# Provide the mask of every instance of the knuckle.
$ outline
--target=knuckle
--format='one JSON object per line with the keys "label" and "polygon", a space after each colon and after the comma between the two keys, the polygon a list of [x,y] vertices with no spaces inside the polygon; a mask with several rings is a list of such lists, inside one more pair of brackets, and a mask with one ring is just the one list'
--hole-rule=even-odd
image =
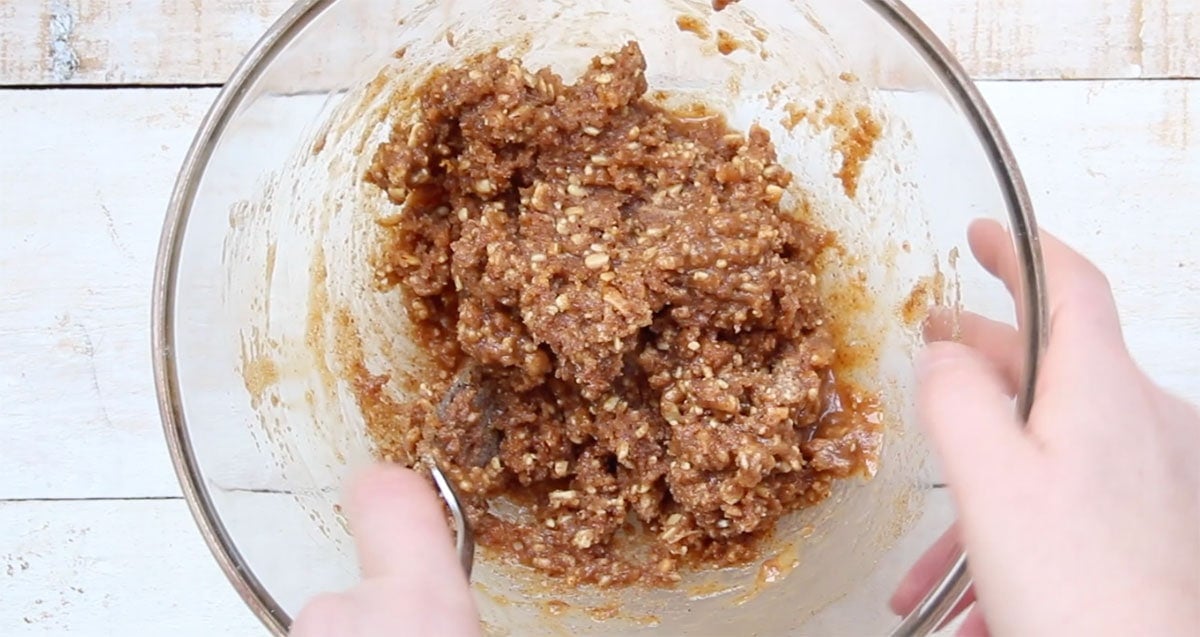
{"label": "knuckle", "polygon": [[1115,304],[1111,284],[1107,276],[1093,264],[1088,262],[1081,266],[1067,289],[1063,291],[1062,303],[1071,308],[1072,313],[1077,312],[1082,315],[1089,315],[1098,311],[1107,313],[1115,311]]}
{"label": "knuckle", "polygon": [[1090,293],[1098,298],[1102,298],[1111,297],[1112,291],[1111,283],[1107,275],[1094,264],[1089,261],[1081,268],[1080,281],[1080,285]]}

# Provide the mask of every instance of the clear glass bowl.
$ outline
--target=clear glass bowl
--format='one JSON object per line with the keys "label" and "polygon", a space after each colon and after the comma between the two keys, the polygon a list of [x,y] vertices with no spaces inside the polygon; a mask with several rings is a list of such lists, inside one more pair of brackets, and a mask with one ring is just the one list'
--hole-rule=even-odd
{"label": "clear glass bowl", "polygon": [[[796,175],[796,190],[849,249],[823,283],[833,290],[847,277],[863,280],[870,291],[852,332],[877,355],[862,380],[879,389],[889,417],[883,456],[874,480],[842,484],[828,502],[786,520],[767,556],[785,556],[798,566],[779,581],[764,585],[758,566],[693,576],[673,591],[550,591],[527,572],[481,560],[473,579],[486,626],[494,634],[639,634],[656,631],[671,635],[926,634],[937,625],[967,585],[961,555],[919,608],[907,618],[892,617],[885,602],[907,567],[954,519],[952,506],[914,420],[912,359],[921,341],[918,311],[933,302],[1017,323],[1025,337],[1025,380],[1015,408],[1026,414],[1046,326],[1036,229],[1023,183],[1004,139],[980,96],[947,51],[911,12],[894,0],[747,0],[717,13],[701,0],[306,0],[286,12],[240,65],[204,121],[179,176],[163,233],[155,278],[153,330],[156,381],[166,435],[181,484],[204,537],[237,590],[273,633],[284,633],[304,601],[317,592],[346,587],[358,577],[349,537],[335,505],[345,475],[373,458],[362,415],[344,373],[344,349],[358,347],[374,367],[409,366],[396,328],[406,320],[394,298],[371,290],[368,265],[373,219],[388,204],[360,179],[374,143],[386,134],[387,99],[435,67],[497,45],[532,67],[549,66],[571,78],[590,58],[636,38],[646,54],[650,87],[668,91],[667,101],[703,99],[741,129],[756,121],[771,131],[783,162]],[[836,175],[840,158],[834,129],[819,113],[836,105],[868,108],[882,124],[882,136],[864,165],[857,196],[848,197]],[[965,233],[970,219],[995,217],[1010,227],[1021,266],[1020,316],[1005,289],[966,256]],[[596,623],[587,611],[612,607],[615,598],[621,611],[612,620]],[[728,56],[717,51],[717,31],[740,43]],[[700,17],[706,28],[679,29],[679,15]],[[545,611],[548,599],[566,601],[570,609],[557,615]]]}

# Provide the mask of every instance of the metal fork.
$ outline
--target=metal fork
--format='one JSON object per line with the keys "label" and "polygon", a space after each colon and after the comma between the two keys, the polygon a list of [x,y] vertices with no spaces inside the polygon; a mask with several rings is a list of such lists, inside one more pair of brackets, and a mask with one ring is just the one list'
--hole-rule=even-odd
{"label": "metal fork", "polygon": [[456,534],[456,550],[462,567],[469,581],[471,577],[475,547],[474,536],[459,497],[453,486],[436,463],[431,463],[430,470],[432,476],[441,497],[449,509],[453,520]]}

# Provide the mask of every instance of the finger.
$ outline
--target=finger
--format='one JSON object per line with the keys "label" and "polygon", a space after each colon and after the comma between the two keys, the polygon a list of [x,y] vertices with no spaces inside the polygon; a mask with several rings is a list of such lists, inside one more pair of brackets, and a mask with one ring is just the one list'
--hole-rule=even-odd
{"label": "finger", "polygon": [[1008,233],[998,222],[988,219],[974,221],[968,228],[968,241],[973,254],[983,268],[1002,282],[1006,287],[1015,301],[1022,300],[1021,278],[1016,257]]}
{"label": "finger", "polygon": [[307,603],[294,621],[288,633],[290,637],[327,637],[344,636],[353,634],[350,629],[355,617],[350,600],[345,595],[328,593],[317,596]]}
{"label": "finger", "polygon": [[[391,576],[367,580],[345,593],[320,595],[307,604],[296,619],[289,633],[290,637],[385,637],[437,635],[441,637],[476,637],[481,633],[476,612],[465,587],[448,595],[433,583],[413,579]],[[439,574],[427,574],[431,580]]]}
{"label": "finger", "polygon": [[1021,379],[1025,355],[1022,339],[1016,329],[1008,324],[990,319],[974,313],[965,311],[953,311],[946,308],[933,310],[922,329],[926,343],[954,340],[976,349],[994,366],[999,370],[1008,384],[1008,395],[1014,395]]}
{"label": "finger", "polygon": [[958,601],[943,621],[936,630],[940,631],[946,628],[975,604],[976,598],[974,586],[970,586],[964,594],[962,598]]}
{"label": "finger", "polygon": [[427,636],[448,637],[478,637],[482,631],[471,595],[465,586],[453,588],[442,586],[446,581],[443,576],[451,573],[435,572],[423,574],[423,579],[389,576],[366,581],[351,592],[359,632],[338,634],[356,637],[423,637]]}
{"label": "finger", "polygon": [[958,632],[959,637],[989,637],[990,633],[983,614],[982,610],[979,606],[975,606],[968,615]]}
{"label": "finger", "polygon": [[465,578],[454,550],[452,537],[441,502],[430,485],[413,471],[396,466],[376,465],[363,472],[352,484],[348,500],[347,512],[357,548],[360,566],[364,577],[391,576],[410,576],[416,578],[445,572],[458,585],[465,586]]}
{"label": "finger", "polygon": [[[948,570],[961,547],[958,525],[954,524],[928,549],[922,555],[908,572],[889,601],[889,606],[896,615],[905,616],[912,612]],[[974,588],[970,587],[936,630],[941,630],[975,602]]]}
{"label": "finger", "polygon": [[949,529],[930,546],[914,564],[897,587],[889,601],[889,606],[894,613],[903,616],[912,612],[932,587],[949,568],[952,557],[960,546],[957,523]]}
{"label": "finger", "polygon": [[920,357],[918,367],[918,414],[943,464],[949,483],[953,486],[961,508],[963,501],[958,496],[965,493],[982,496],[1003,487],[1013,464],[1023,460],[1030,449],[1014,415],[1007,382],[996,367],[977,351],[959,343],[939,342],[928,345]]}
{"label": "finger", "polygon": [[[1089,260],[1049,233],[1042,231],[1039,236],[1045,265],[1051,332],[1055,339],[1067,338],[1082,343],[1122,342],[1120,323],[1111,287],[1102,272]],[[984,268],[1002,280],[1014,298],[1019,301],[1023,298],[1021,291],[1022,282],[1016,257],[1008,234],[1000,224],[990,219],[972,223],[968,235],[970,246],[977,259]]]}

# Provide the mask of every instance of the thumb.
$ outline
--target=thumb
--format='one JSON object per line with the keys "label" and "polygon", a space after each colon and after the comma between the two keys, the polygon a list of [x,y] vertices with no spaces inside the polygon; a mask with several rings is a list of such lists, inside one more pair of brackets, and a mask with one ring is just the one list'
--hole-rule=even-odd
{"label": "thumb", "polygon": [[1007,393],[1009,384],[1000,371],[982,354],[967,346],[952,342],[937,342],[927,346],[918,361],[918,414],[941,461],[949,481],[956,494],[986,494],[1004,483],[1004,476],[1031,451],[1014,413],[1014,403]]}
{"label": "thumb", "polygon": [[479,635],[478,618],[470,589],[453,547],[453,541],[441,503],[431,485],[414,472],[396,466],[378,465],[363,472],[352,484],[346,506],[358,553],[363,582],[347,593],[323,595],[310,602],[298,616],[290,634],[297,637],[329,637],[338,636],[373,637],[377,635],[444,635],[451,637]]}
{"label": "thumb", "polygon": [[431,485],[414,471],[394,465],[379,464],[366,469],[352,481],[348,494],[346,510],[357,549],[362,575],[367,578],[397,575],[419,576],[436,573],[466,587],[466,582],[454,550],[453,539],[442,504]]}

